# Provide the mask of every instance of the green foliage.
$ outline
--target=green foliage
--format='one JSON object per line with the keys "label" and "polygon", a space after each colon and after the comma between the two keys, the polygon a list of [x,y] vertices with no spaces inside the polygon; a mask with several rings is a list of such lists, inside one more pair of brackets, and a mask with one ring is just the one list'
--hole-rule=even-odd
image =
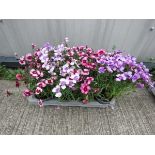
{"label": "green foliage", "polygon": [[[99,88],[101,92],[95,93],[94,94],[92,89],[88,97],[90,101],[94,99],[94,97],[99,97],[110,100],[114,97],[122,95],[123,93],[131,91],[135,89],[135,88],[134,84],[129,81],[125,81],[117,82],[115,79],[116,75],[114,74],[107,73],[103,74],[100,74],[96,71],[94,71],[94,72],[91,76],[95,77],[95,80],[92,82],[91,87],[92,88]],[[35,91],[37,82],[38,82],[36,79],[32,78],[23,71],[25,70],[19,69],[9,69],[4,66],[0,65],[0,79],[9,80],[15,80],[16,78],[16,74],[18,73],[23,74],[28,84],[28,88],[33,91]],[[79,100],[81,101],[86,96],[80,93],[80,88],[76,88],[75,92],[68,88],[67,88],[61,91],[62,95],[60,98],[61,101]],[[42,93],[38,95],[36,95],[37,98],[44,99],[51,98],[55,98],[55,94],[52,91],[53,86],[49,86],[51,85],[48,86],[44,88]],[[151,72],[153,76],[154,81],[155,79],[155,70],[154,68]]]}
{"label": "green foliage", "polygon": [[[55,95],[52,91],[52,87],[49,85],[47,86],[44,88],[43,87],[43,92],[38,95],[36,95],[37,98],[42,99],[50,99],[48,98],[52,99],[55,98]],[[33,84],[32,83],[32,85],[33,85]],[[35,86],[35,85],[34,84],[34,86]],[[31,88],[31,90],[32,90],[32,89]]]}
{"label": "green foliage", "polygon": [[24,71],[21,69],[9,69],[2,65],[0,65],[0,79],[9,80],[16,80],[16,74],[21,73],[19,74],[24,74]]}
{"label": "green foliage", "polygon": [[71,89],[67,88],[61,91],[62,95],[60,98],[61,101],[66,101],[77,100],[77,98],[73,95],[75,95],[75,91],[73,94],[73,91]]}
{"label": "green foliage", "polygon": [[133,91],[135,88],[134,84],[132,82],[128,81],[122,81],[120,82],[115,80],[116,75],[115,74],[105,73],[103,74],[98,74],[95,79],[94,84],[94,86],[92,87],[100,88],[100,92],[96,94],[94,94],[94,96],[98,96],[102,98],[110,100],[114,97],[119,96],[123,94],[125,92]]}

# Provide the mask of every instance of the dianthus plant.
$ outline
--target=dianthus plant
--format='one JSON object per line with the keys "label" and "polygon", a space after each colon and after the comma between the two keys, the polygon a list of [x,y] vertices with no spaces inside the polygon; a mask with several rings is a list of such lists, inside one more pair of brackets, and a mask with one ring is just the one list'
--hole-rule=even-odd
{"label": "dianthus plant", "polygon": [[[132,90],[137,87],[142,88],[146,86],[151,84],[151,76],[148,69],[142,63],[138,63],[135,57],[128,55],[123,55],[121,51],[116,50],[110,53],[102,49],[95,51],[91,48],[84,46],[68,47],[67,43],[68,39],[65,39],[64,43],[55,47],[47,43],[41,48],[37,48],[34,44],[32,45],[33,51],[32,53],[29,53],[19,59],[19,63],[23,66],[25,72],[22,78],[27,86],[27,89],[23,93],[24,96],[28,96],[33,95],[40,99],[57,98],[63,101],[66,100],[80,100],[86,103],[91,100],[93,100],[97,97],[110,100],[114,97],[118,96],[124,92]],[[17,80],[20,75],[17,75]]]}

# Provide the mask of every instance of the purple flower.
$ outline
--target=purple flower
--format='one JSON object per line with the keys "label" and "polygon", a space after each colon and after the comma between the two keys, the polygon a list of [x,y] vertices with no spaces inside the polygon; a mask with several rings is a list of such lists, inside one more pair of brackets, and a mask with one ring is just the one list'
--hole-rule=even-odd
{"label": "purple flower", "polygon": [[56,93],[60,92],[60,86],[58,85],[52,89],[52,92]]}
{"label": "purple flower", "polygon": [[136,82],[140,77],[138,73],[137,75],[136,72],[132,77],[132,82]]}
{"label": "purple flower", "polygon": [[103,67],[99,67],[98,73],[99,71],[99,73],[103,73],[107,70]]}
{"label": "purple flower", "polygon": [[54,47],[48,42],[44,44],[43,48],[44,48],[49,51],[55,50],[54,49]]}
{"label": "purple flower", "polygon": [[61,97],[62,95],[62,93],[60,91],[60,86],[58,85],[52,89],[52,92],[55,93],[56,98],[57,97]]}
{"label": "purple flower", "polygon": [[126,77],[125,73],[121,74],[117,74],[116,76],[116,78],[117,76],[116,81],[127,80],[127,75]]}
{"label": "purple flower", "polygon": [[111,67],[109,66],[106,67],[106,68],[108,72],[112,73],[113,71]]}
{"label": "purple flower", "polygon": [[140,83],[138,83],[136,84],[137,88],[144,88],[144,84]]}
{"label": "purple flower", "polygon": [[66,79],[62,78],[60,80],[60,84],[59,84],[63,90],[64,89],[66,88]]}
{"label": "purple flower", "polygon": [[133,72],[129,71],[124,73],[127,78],[130,79],[132,78],[132,73]]}

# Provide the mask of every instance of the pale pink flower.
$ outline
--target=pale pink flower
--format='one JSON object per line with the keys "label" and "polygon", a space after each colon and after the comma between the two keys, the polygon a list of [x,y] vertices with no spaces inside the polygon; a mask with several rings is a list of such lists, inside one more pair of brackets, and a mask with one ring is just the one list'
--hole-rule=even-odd
{"label": "pale pink flower", "polygon": [[38,71],[40,70],[31,69],[30,71],[30,75],[35,78],[38,79],[39,77],[43,77],[43,72]]}
{"label": "pale pink flower", "polygon": [[18,80],[22,80],[22,75],[20,74],[16,74],[16,79]]}
{"label": "pale pink flower", "polygon": [[36,96],[37,95],[39,94],[44,90],[42,88],[38,87],[37,87],[35,91]]}
{"label": "pale pink flower", "polygon": [[33,54],[30,53],[26,54],[25,59],[27,61],[31,62],[32,60],[32,55]]}
{"label": "pale pink flower", "polygon": [[21,65],[25,65],[26,63],[23,55],[19,60],[19,62]]}

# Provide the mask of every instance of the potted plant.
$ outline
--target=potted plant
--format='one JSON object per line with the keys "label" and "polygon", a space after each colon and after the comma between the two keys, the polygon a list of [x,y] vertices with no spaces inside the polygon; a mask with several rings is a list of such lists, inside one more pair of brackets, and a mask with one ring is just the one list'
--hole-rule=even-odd
{"label": "potted plant", "polygon": [[123,55],[121,51],[115,49],[112,53],[107,52],[103,49],[95,51],[87,46],[68,47],[67,43],[68,39],[66,38],[64,43],[55,47],[54,47],[47,43],[41,48],[37,48],[34,44],[32,45],[33,53],[29,53],[19,59],[19,63],[24,67],[24,74],[16,74],[17,81],[24,80],[27,88],[23,93],[24,96],[28,97],[29,101],[33,103],[37,103],[41,106],[46,105],[79,106],[94,107],[98,107],[113,106],[115,101],[114,99],[118,96],[125,92],[133,90],[137,87],[142,88],[150,84],[151,82],[149,71],[143,63],[137,63],[136,58],[132,56],[128,55]]}

